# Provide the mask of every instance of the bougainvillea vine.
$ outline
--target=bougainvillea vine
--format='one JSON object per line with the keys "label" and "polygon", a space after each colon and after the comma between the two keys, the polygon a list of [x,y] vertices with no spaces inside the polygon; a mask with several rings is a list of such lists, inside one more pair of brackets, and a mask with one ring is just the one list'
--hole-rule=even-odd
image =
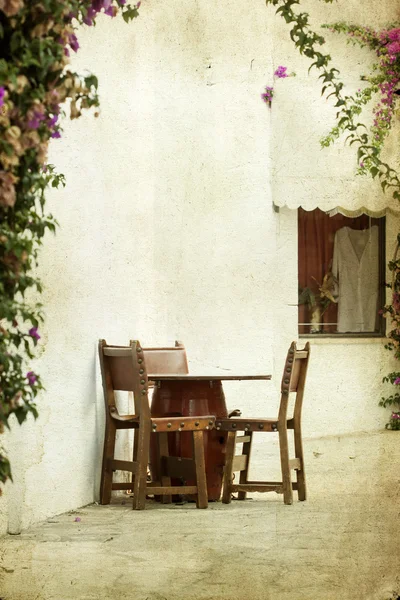
{"label": "bougainvillea vine", "polygon": [[[331,56],[318,50],[325,44],[325,38],[310,29],[308,13],[302,12],[296,13],[293,9],[293,5],[300,5],[300,0],[266,0],[266,4],[278,7],[276,11],[291,27],[290,36],[299,52],[309,58],[312,62],[310,68],[315,67],[320,73],[319,77],[322,82],[322,94],[332,98],[337,109],[335,127],[321,141],[322,146],[328,146],[343,134],[347,134],[346,140],[357,148],[357,156],[359,164],[358,173],[364,175],[369,173],[373,178],[378,178],[384,192],[390,192],[395,199],[400,201],[400,179],[397,170],[381,159],[381,152],[385,141],[394,123],[394,118],[400,96],[400,23],[391,23],[381,31],[368,27],[339,23],[321,25],[333,32],[346,34],[349,42],[369,47],[376,53],[377,62],[373,64],[370,73],[361,75],[360,80],[363,86],[353,95],[344,93],[344,85],[339,76],[339,70],[331,66]],[[394,352],[394,357],[400,361],[400,261],[397,257],[400,241],[399,233],[395,258],[388,265],[393,277],[387,287],[391,289],[391,301],[381,311],[390,322],[391,327],[386,348]],[[383,382],[393,384],[396,391],[386,397],[382,397],[379,403],[382,407],[395,406],[386,428],[400,430],[400,424],[400,382],[400,372],[392,372],[383,378]],[[373,109],[373,121],[369,129],[360,119],[363,108],[378,95],[378,99]],[[331,4],[334,0],[322,0]]]}
{"label": "bougainvillea vine", "polygon": [[[93,26],[101,13],[108,19],[121,15],[126,23],[138,16],[139,3],[133,5],[121,0],[0,0],[0,432],[10,425],[10,418],[13,414],[21,424],[30,413],[37,417],[35,398],[43,386],[39,373],[31,366],[40,337],[40,324],[43,320],[42,306],[37,300],[42,288],[41,283],[32,273],[37,264],[39,252],[46,231],[56,231],[56,220],[45,212],[45,195],[47,187],[64,185],[64,177],[56,172],[54,166],[47,164],[47,152],[50,141],[61,143],[63,117],[67,115],[72,119],[79,118],[83,111],[99,106],[96,75],[78,75],[70,66],[70,55],[79,51],[78,35],[81,26]],[[0,450],[0,483],[4,483],[11,475],[10,465],[4,451]]]}

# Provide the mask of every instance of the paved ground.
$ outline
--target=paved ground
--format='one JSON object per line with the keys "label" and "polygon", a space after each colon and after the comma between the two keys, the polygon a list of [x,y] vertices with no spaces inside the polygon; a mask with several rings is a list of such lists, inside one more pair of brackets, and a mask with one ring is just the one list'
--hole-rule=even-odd
{"label": "paved ground", "polygon": [[94,505],[51,519],[18,535],[0,539],[0,600],[320,600],[387,600],[400,597],[400,434],[396,431],[306,442],[309,500],[289,507],[276,494],[254,495],[252,500],[224,505],[215,502],[206,510],[197,510],[193,504],[163,506],[150,502],[145,512],[131,511],[129,500],[106,507]]}

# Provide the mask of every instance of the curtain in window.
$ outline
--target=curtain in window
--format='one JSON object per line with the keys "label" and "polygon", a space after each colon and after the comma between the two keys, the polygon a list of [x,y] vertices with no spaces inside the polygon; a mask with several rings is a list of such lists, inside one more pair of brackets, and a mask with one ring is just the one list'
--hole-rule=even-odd
{"label": "curtain in window", "polygon": [[[331,216],[319,209],[308,211],[298,208],[298,266],[299,288],[309,287],[313,292],[318,293],[318,284],[322,284],[324,276],[331,270],[332,263],[335,232],[345,226],[355,229],[366,229],[379,222],[379,220],[365,215],[352,218],[339,214]],[[322,333],[333,333],[337,331],[337,304],[331,303],[321,318],[323,324]],[[310,323],[310,315],[307,305],[299,305],[299,323]],[[310,332],[310,325],[299,325],[299,333],[306,334]]]}

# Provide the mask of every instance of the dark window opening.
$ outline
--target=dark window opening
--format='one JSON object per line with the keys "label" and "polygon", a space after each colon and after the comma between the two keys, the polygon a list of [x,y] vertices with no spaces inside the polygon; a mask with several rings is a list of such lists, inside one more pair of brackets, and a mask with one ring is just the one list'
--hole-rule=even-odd
{"label": "dark window opening", "polygon": [[337,214],[332,216],[320,210],[306,211],[300,208],[298,214],[299,334],[303,335],[380,336],[385,335],[385,322],[379,312],[385,303],[385,218],[372,218],[367,215],[352,218]]}

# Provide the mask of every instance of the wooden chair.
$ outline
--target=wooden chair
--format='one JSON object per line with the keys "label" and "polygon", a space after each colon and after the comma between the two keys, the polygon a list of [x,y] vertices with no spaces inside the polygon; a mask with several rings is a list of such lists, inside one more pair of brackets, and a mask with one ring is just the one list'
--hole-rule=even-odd
{"label": "wooden chair", "polygon": [[[232,493],[238,492],[238,499],[245,500],[247,492],[265,492],[274,491],[278,493],[283,493],[284,504],[293,504],[293,490],[297,490],[299,501],[306,501],[306,487],[301,428],[301,414],[306,377],[310,353],[310,346],[308,342],[301,351],[293,341],[288,352],[284,369],[281,386],[281,398],[279,412],[277,418],[244,418],[216,419],[216,429],[229,431],[226,450],[226,460],[224,474],[222,503],[231,503]],[[282,481],[252,481],[247,478],[254,431],[265,433],[278,433],[279,439]],[[294,440],[295,458],[289,458],[288,429],[292,429],[294,433]],[[288,418],[288,411],[289,395],[292,391],[296,394],[293,415]],[[235,448],[238,443],[242,444],[242,455],[235,455]],[[234,483],[234,473],[240,471],[239,481]],[[296,470],[296,481],[292,481],[291,470]],[[237,436],[237,431],[244,431],[244,435]]]}
{"label": "wooden chair", "polygon": [[[157,374],[168,374],[170,373],[185,374],[189,373],[188,361],[185,347],[183,343],[176,340],[174,347],[162,347],[142,348],[145,356],[148,375],[152,373]],[[138,432],[134,427],[133,432],[133,460],[135,460],[137,450]],[[149,377],[148,384],[148,390],[154,389],[154,383]],[[107,346],[110,348],[129,348],[130,346],[114,346]],[[131,490],[132,486],[126,486],[123,484],[124,487],[112,489],[126,489]],[[162,502],[167,503],[170,501],[168,497],[164,497]],[[132,483],[134,480],[134,475],[132,472]],[[130,340],[130,344],[135,341]]]}
{"label": "wooden chair", "polygon": [[[146,354],[138,341],[132,341],[129,347],[108,346],[105,340],[99,340],[99,353],[106,410],[106,427],[103,457],[100,498],[101,504],[109,504],[112,490],[133,488],[133,509],[145,509],[146,493],[170,497],[173,494],[196,494],[196,503],[198,508],[208,508],[203,438],[203,431],[213,428],[216,418],[211,416],[151,418],[148,396],[148,376],[146,364]],[[178,459],[168,456],[168,433],[182,430],[191,431],[193,436],[193,451],[194,459],[183,459],[188,469],[193,468],[196,481],[196,486],[170,486],[170,476],[162,474],[160,482],[147,483],[147,469],[151,434],[158,435],[160,460],[163,464],[163,473],[167,471],[169,457],[173,465]],[[137,430],[133,461],[118,460],[114,458],[116,430],[129,428]],[[135,415],[120,415],[115,402],[115,391],[133,391]],[[112,483],[113,470],[125,470],[134,474],[134,483]]]}
{"label": "wooden chair", "polygon": [[[189,369],[186,351],[184,344],[176,339],[174,347],[150,347],[142,348],[145,356],[147,373],[148,373],[148,390],[154,389],[154,383],[151,379],[151,374],[189,374]],[[134,430],[133,445],[133,460],[135,460],[137,450],[138,432]],[[162,499],[162,503],[171,503],[171,496],[164,495]],[[158,463],[158,472],[161,472],[160,457]],[[132,483],[134,480],[134,474],[132,474]],[[160,444],[158,444],[158,451],[160,451]],[[134,341],[131,339],[130,344]],[[158,441],[162,440],[162,436]]]}

